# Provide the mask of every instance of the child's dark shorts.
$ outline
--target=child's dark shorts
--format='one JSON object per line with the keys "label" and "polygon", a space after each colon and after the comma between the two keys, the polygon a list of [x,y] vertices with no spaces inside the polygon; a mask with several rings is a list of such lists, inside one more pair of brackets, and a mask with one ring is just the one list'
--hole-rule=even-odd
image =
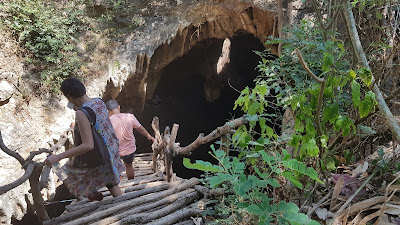
{"label": "child's dark shorts", "polygon": [[134,153],[131,153],[131,154],[124,156],[120,156],[120,157],[123,161],[125,164],[132,164],[134,157]]}

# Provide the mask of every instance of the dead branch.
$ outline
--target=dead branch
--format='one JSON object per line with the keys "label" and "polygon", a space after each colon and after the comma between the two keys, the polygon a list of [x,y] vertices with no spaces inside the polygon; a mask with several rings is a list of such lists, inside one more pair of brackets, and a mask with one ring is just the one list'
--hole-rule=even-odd
{"label": "dead branch", "polygon": [[17,152],[13,151],[6,147],[3,141],[2,135],[0,130],[0,148],[7,154],[11,156],[17,160],[21,165],[21,166],[25,166],[25,161],[21,155]]}
{"label": "dead branch", "polygon": [[122,213],[106,218],[95,223],[93,225],[111,224],[113,223],[119,224],[119,222],[117,223],[116,222],[128,217],[129,216],[133,215],[147,211],[149,211],[153,209],[161,206],[168,205],[176,201],[179,197],[183,195],[187,195],[189,193],[193,192],[193,189],[188,189],[188,190],[168,196],[158,201],[156,201],[151,203],[138,206],[131,209]]}
{"label": "dead branch", "polygon": [[[344,7],[344,13],[346,22],[348,29],[349,35],[352,42],[353,48],[358,61],[361,65],[369,70],[371,70],[368,63],[365,53],[363,50],[356,27],[354,18],[353,14],[349,0],[347,0]],[[376,99],[379,110],[382,112],[384,117],[388,123],[390,129],[393,135],[399,143],[400,141],[400,127],[394,118],[383,97],[381,92],[379,88],[375,82],[374,76],[372,76],[372,81],[373,85],[372,90],[375,94]]]}
{"label": "dead branch", "polygon": [[51,149],[40,148],[38,151],[31,151],[30,154],[26,160],[27,161],[32,161],[35,156],[38,155],[39,155],[43,153],[52,153]]}
{"label": "dead branch", "polygon": [[160,219],[152,222],[148,224],[155,225],[174,224],[177,222],[186,218],[194,217],[200,215],[204,210],[199,206],[203,204],[202,200],[199,201],[192,204],[192,205],[181,210],[179,210]]}
{"label": "dead branch", "polygon": [[317,20],[320,25],[323,35],[324,41],[327,41],[327,29],[324,27],[322,17],[321,11],[318,6],[318,2],[317,4],[316,0],[313,0],[311,1],[317,16]]}
{"label": "dead branch", "polygon": [[106,210],[111,206],[118,205],[122,202],[132,199],[147,195],[153,193],[161,192],[169,189],[170,188],[178,186],[182,184],[182,182],[178,181],[170,183],[169,183],[148,188],[128,193],[123,194],[125,195],[120,196],[117,198],[111,198],[109,202],[101,202],[101,206],[95,211],[101,211]]}
{"label": "dead branch", "polygon": [[194,142],[185,147],[176,147],[174,152],[177,154],[186,155],[190,155],[192,151],[196,149],[201,145],[208,143],[220,137],[224,134],[226,134],[230,132],[230,130],[237,127],[248,123],[248,121],[245,117],[241,117],[236,119],[235,119],[228,122],[224,125],[220,127],[217,128],[205,137],[204,134],[200,134]]}
{"label": "dead branch", "polygon": [[308,211],[307,216],[310,217],[311,217],[315,210],[319,207],[332,195],[333,191],[328,192],[317,204],[316,204]]}
{"label": "dead branch", "polygon": [[337,216],[335,218],[330,224],[337,224],[337,221],[340,221],[341,218],[348,215],[353,215],[353,214],[370,207],[377,204],[385,201],[385,197],[383,196],[379,196],[371,198],[370,198],[361,202],[355,203],[357,204],[352,205],[352,207],[347,209],[343,211]]}
{"label": "dead branch", "polygon": [[375,224],[378,224],[380,221],[385,210],[386,206],[387,203],[389,199],[388,198],[389,189],[391,185],[397,181],[400,177],[400,175],[398,176],[390,183],[389,184],[385,189],[385,200],[383,205],[380,211],[379,216]]}
{"label": "dead branch", "polygon": [[400,94],[400,87],[398,88],[394,91],[393,92],[391,95],[386,98],[385,97],[385,101],[389,101],[396,97]]}
{"label": "dead branch", "polygon": [[197,191],[204,195],[204,198],[207,198],[219,196],[223,196],[225,192],[226,191],[222,188],[214,189],[210,189],[203,186],[197,185],[193,188]]}
{"label": "dead branch", "polygon": [[33,172],[35,166],[33,165],[35,164],[29,164],[26,170],[25,171],[24,175],[15,181],[9,184],[0,187],[0,195],[1,195],[13,189],[22,184],[29,179],[29,178]]}
{"label": "dead branch", "polygon": [[[117,223],[116,223],[112,225],[119,224],[133,224],[137,223],[142,224],[146,224],[156,219],[157,219],[161,218],[160,220],[163,220],[161,217],[165,216],[174,212],[180,209],[189,203],[193,202],[193,201],[199,197],[199,193],[195,191],[189,194],[181,196],[174,202],[171,204],[158,210],[150,212],[137,214],[136,215],[134,214],[123,219]],[[163,223],[166,224],[170,224],[168,223]]]}

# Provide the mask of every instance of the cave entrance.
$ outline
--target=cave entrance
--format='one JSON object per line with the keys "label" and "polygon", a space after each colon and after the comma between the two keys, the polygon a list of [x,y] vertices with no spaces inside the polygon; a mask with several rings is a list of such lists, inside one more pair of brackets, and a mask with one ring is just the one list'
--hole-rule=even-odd
{"label": "cave entrance", "polygon": [[[186,146],[195,140],[200,133],[207,134],[230,119],[242,116],[241,110],[233,111],[234,102],[240,94],[239,92],[245,87],[254,85],[253,80],[258,74],[256,67],[260,58],[253,52],[266,50],[264,45],[251,34],[242,34],[230,39],[230,61],[218,75],[215,71],[225,40],[217,39],[207,39],[198,43],[188,53],[177,59],[160,71],[160,79],[151,100],[146,101],[143,112],[137,115],[138,120],[150,131],[152,131],[150,125],[153,117],[157,115],[160,119],[160,131],[162,132],[167,125],[171,127],[175,123],[180,124],[177,140],[182,146]],[[181,178],[200,177],[200,171],[186,169],[182,164],[182,156],[174,157],[173,170]],[[208,152],[211,146],[205,145],[191,153],[190,159],[212,160]],[[134,133],[137,138],[138,153],[151,148],[149,143],[142,135]],[[207,92],[211,92],[211,97],[207,96]]]}

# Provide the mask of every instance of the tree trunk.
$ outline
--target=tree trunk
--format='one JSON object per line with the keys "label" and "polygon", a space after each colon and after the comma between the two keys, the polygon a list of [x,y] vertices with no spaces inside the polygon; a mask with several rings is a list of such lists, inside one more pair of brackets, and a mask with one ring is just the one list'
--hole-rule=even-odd
{"label": "tree trunk", "polygon": [[[360,41],[353,14],[349,0],[347,0],[345,6],[344,10],[345,18],[349,33],[358,62],[364,67],[370,70],[370,68],[366,56],[364,52]],[[378,108],[382,113],[389,126],[390,130],[397,141],[400,142],[400,127],[395,119],[392,114],[386,103],[378,86],[375,82],[373,77],[372,83],[374,84],[372,90],[375,94],[376,99]]]}

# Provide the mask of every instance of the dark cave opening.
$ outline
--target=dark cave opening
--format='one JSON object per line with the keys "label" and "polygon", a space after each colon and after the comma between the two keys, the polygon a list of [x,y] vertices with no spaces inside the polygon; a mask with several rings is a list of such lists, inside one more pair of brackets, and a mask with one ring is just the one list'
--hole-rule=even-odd
{"label": "dark cave opening", "polygon": [[[224,40],[216,39],[208,39],[199,43],[185,55],[175,60],[162,70],[160,80],[151,101],[146,101],[144,111],[136,116],[141,123],[152,134],[151,121],[154,116],[158,116],[160,120],[160,129],[161,133],[166,126],[171,126],[175,123],[180,124],[177,139],[181,146],[186,146],[195,140],[200,133],[207,134],[231,119],[239,117],[243,114],[240,110],[233,110],[234,103],[243,88],[247,86],[254,86],[253,80],[258,74],[256,67],[260,59],[254,52],[266,50],[262,43],[252,35],[244,34],[231,38],[230,62],[219,75],[215,71]],[[182,164],[182,156],[175,156],[173,164],[173,171],[181,178],[199,177],[202,172],[195,170],[188,170]],[[212,157],[208,154],[211,145],[203,145],[188,157],[193,161],[197,159],[213,161]],[[205,95],[205,83],[210,81],[211,76],[211,88],[217,87],[220,91],[215,101],[209,102]],[[144,152],[149,149],[151,144],[137,132],[135,132],[137,143],[137,153]]]}

